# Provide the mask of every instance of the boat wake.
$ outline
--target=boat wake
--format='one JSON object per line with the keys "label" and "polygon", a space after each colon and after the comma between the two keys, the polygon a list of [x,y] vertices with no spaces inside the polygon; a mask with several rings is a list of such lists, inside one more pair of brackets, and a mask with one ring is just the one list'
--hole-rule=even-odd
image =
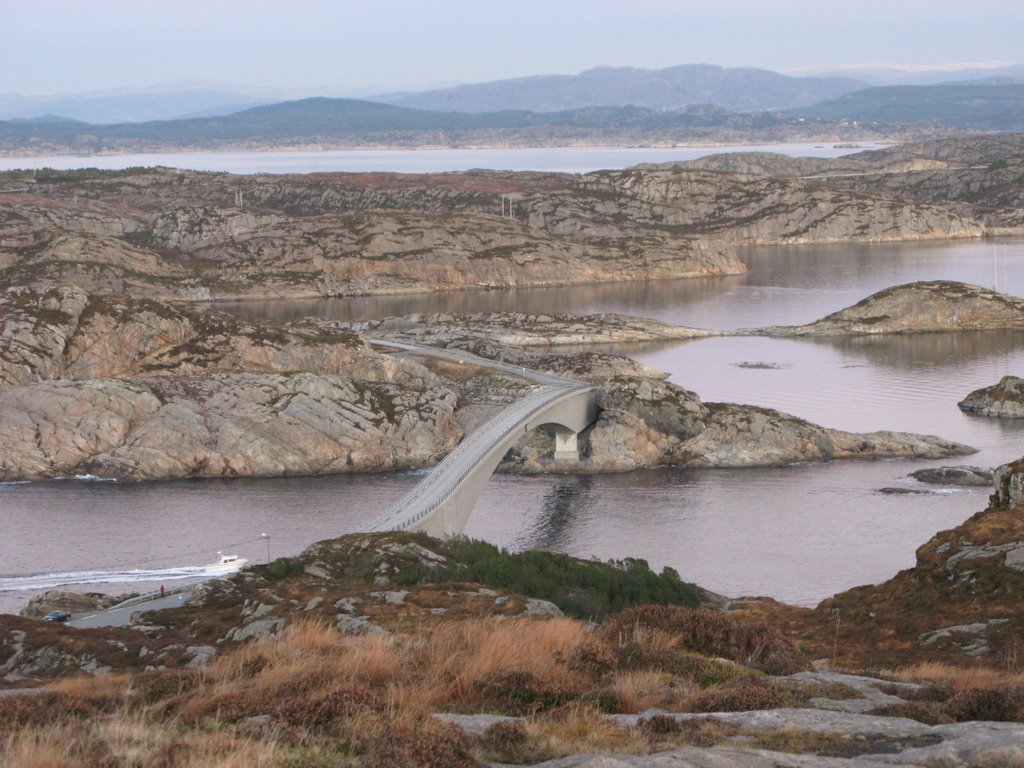
{"label": "boat wake", "polygon": [[128,583],[150,581],[167,581],[207,576],[204,566],[184,566],[163,569],[102,570],[40,573],[15,576],[0,576],[0,593],[7,592],[41,590],[76,584],[99,584]]}

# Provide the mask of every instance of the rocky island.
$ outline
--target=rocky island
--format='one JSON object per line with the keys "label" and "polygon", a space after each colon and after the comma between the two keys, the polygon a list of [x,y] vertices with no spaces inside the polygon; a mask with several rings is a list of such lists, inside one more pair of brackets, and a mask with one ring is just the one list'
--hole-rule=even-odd
{"label": "rocky island", "polygon": [[977,286],[951,281],[926,281],[892,287],[871,295],[855,305],[835,312],[811,324],[800,326],[777,326],[759,329],[760,334],[775,336],[835,336],[980,330],[1024,329],[1024,299]]}
{"label": "rocky island", "polygon": [[986,416],[1015,418],[1024,418],[1024,379],[1014,376],[1004,376],[998,384],[983,388],[970,393],[963,400],[958,403],[958,407],[964,412]]}

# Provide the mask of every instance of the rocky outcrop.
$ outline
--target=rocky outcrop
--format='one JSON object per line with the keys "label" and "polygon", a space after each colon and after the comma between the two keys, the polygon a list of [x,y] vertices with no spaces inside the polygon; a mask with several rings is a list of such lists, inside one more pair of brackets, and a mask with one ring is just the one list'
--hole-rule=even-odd
{"label": "rocky outcrop", "polygon": [[770,409],[734,404],[708,404],[710,414],[706,429],[697,437],[681,445],[676,454],[678,462],[685,465],[727,467],[773,466],[806,461],[821,461],[850,458],[937,458],[974,453],[976,449],[935,436],[883,431],[868,433],[852,433],[821,427],[793,416]]}
{"label": "rocky outcrop", "polygon": [[944,466],[933,468],[927,468],[910,473],[910,477],[924,483],[943,485],[984,487],[993,485],[993,469],[971,466]]}
{"label": "rocky outcrop", "polygon": [[350,324],[352,329],[362,333],[384,334],[389,338],[443,348],[453,344],[465,344],[477,339],[513,348],[622,343],[678,339],[703,338],[719,334],[712,331],[671,325],[647,318],[615,314],[582,315],[578,314],[478,313],[465,315],[443,313],[415,314]]}
{"label": "rocky outcrop", "polygon": [[1014,376],[1004,376],[998,384],[971,392],[957,406],[966,413],[995,417],[1024,418],[1024,379]]}
{"label": "rocky outcrop", "polygon": [[360,336],[343,328],[310,322],[292,324],[250,323],[217,312],[179,308],[160,302],[93,295],[76,288],[60,288],[41,293],[13,288],[0,296],[0,418],[6,426],[0,435],[0,479],[33,480],[64,476],[91,475],[123,479],[161,479],[191,476],[274,476],[413,467],[434,463],[457,443],[464,432],[456,416],[457,392],[416,362],[373,352]]}
{"label": "rocky outcrop", "polygon": [[993,497],[993,503],[997,506],[1004,508],[1016,507],[1024,503],[1024,458],[1008,464],[999,466],[994,472],[993,481],[995,491]]}
{"label": "rocky outcrop", "polygon": [[372,352],[360,336],[336,325],[322,326],[314,322],[283,325],[270,322],[247,322],[231,315],[199,309],[188,309],[160,302],[91,294],[73,286],[38,292],[26,289],[10,289],[0,294],[0,389],[55,379],[81,380],[150,374],[193,374],[210,371],[233,372],[285,372],[309,370],[374,381],[420,381],[428,372],[410,362]]}
{"label": "rocky outcrop", "polygon": [[969,238],[1024,232],[1024,200],[1017,180],[1024,168],[1020,136],[1003,140],[1005,155],[993,164],[990,146],[964,141],[956,159],[882,153],[828,160],[750,153],[668,165],[581,174],[486,172],[439,174],[325,174],[241,177],[154,169],[38,177],[10,174],[11,185],[25,185],[25,192],[0,194],[0,280],[38,288],[74,284],[96,292],[179,299],[336,296],[673,278],[741,273],[746,269],[733,250],[736,245]]}
{"label": "rocky outcrop", "polygon": [[1024,328],[1024,300],[977,286],[951,281],[928,281],[901,285],[886,289],[870,296],[855,305],[831,314],[811,324],[800,326],[776,326],[759,329],[758,333],[774,336],[830,336],[933,332],[969,330],[999,330]]}
{"label": "rocky outcrop", "polygon": [[[136,188],[139,197],[126,199],[133,221],[126,223],[124,213],[106,229],[101,225],[108,210],[98,201],[82,201],[82,216],[96,225],[84,228],[66,223],[68,203],[46,198],[0,198],[0,216],[6,213],[5,237],[0,242],[0,272],[7,283],[36,287],[74,284],[94,292],[124,294],[142,298],[198,300],[242,298],[346,296],[477,288],[558,285],[576,283],[677,278],[743,273],[746,269],[727,245],[677,230],[619,220],[611,210],[599,213],[600,224],[576,233],[554,231],[496,214],[497,206],[463,208],[455,201],[428,209],[397,210],[396,201],[379,201],[379,208],[338,211],[338,207],[299,215],[307,182],[293,178],[279,197],[264,200],[273,207],[256,211],[227,205],[237,186],[229,177],[199,181],[189,174],[167,179],[157,173],[156,182]],[[180,196],[175,187],[184,181],[194,196]],[[180,205],[167,206],[166,195]]]}
{"label": "rocky outcrop", "polygon": [[82,475],[138,480],[190,477],[311,475],[366,470],[397,469],[432,464],[458,443],[462,433],[453,416],[457,401],[452,390],[436,385],[419,390],[394,384],[358,382],[336,375],[215,373],[198,376],[160,376],[47,382],[0,391],[0,421],[6,425],[0,438],[0,480],[31,480]]}
{"label": "rocky outcrop", "polygon": [[53,589],[31,598],[19,615],[31,618],[40,618],[54,610],[62,610],[71,613],[104,610],[119,602],[121,598],[115,596],[99,593],[79,593]]}
{"label": "rocky outcrop", "polygon": [[[710,467],[760,467],[855,458],[937,458],[974,453],[974,448],[937,437],[897,432],[851,433],[822,427],[776,410],[744,405],[705,403],[694,393],[664,381],[616,377],[602,383],[601,412],[595,424],[580,434],[581,462],[570,470],[589,472],[626,471],[648,466],[667,465]],[[527,438],[506,457],[502,470],[529,473],[566,471],[565,465],[553,460],[553,436],[539,432]]]}

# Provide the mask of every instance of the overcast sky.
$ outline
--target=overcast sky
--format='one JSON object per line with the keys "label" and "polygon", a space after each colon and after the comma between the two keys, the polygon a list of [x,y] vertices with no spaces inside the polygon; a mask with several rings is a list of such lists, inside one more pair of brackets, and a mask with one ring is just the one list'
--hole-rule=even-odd
{"label": "overcast sky", "polygon": [[854,0],[850,2],[787,0],[472,0],[102,0],[4,0],[0,20],[0,93],[74,92],[198,79],[294,88],[329,86],[355,94],[380,89],[414,88],[549,73],[575,73],[600,64],[654,68],[696,62],[786,70],[821,69],[881,62],[922,66],[974,62],[1021,63],[1021,33],[1024,29],[1024,3],[1014,0]]}

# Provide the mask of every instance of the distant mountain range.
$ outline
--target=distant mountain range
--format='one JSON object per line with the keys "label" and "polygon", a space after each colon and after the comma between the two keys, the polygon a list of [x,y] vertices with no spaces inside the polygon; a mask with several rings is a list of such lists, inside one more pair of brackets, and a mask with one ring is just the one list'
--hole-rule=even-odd
{"label": "distant mountain range", "polygon": [[[628,145],[650,144],[861,140],[899,140],[944,135],[957,131],[1024,131],[1024,83],[998,83],[865,88],[814,104],[787,110],[758,110],[732,111],[707,103],[671,109],[646,106],[589,106],[555,111],[509,109],[486,112],[461,112],[418,109],[357,99],[311,98],[253,107],[226,115],[93,125],[57,114],[0,121],[0,153],[34,154],[154,151],[165,149],[264,149],[289,147],[558,146],[575,144]],[[611,79],[627,76],[623,70],[605,70]]]}
{"label": "distant mountain range", "polygon": [[555,112],[595,106],[634,106],[655,109],[676,109],[697,104],[712,104],[733,112],[775,111],[810,105],[867,87],[869,83],[847,77],[793,77],[762,69],[730,68],[704,64],[690,64],[655,70],[648,69],[599,67],[574,75],[544,75],[465,85],[415,93],[387,94],[371,98],[377,101],[418,109],[471,113],[492,112],[509,109],[539,112]]}
{"label": "distant mountain range", "polygon": [[216,141],[305,136],[356,135],[413,132],[445,133],[554,127],[583,128],[669,128],[682,125],[716,125],[733,118],[748,123],[752,116],[735,114],[715,107],[707,106],[668,111],[637,107],[594,107],[545,113],[517,110],[483,113],[442,112],[408,108],[362,100],[311,98],[256,107],[225,116],[103,125],[92,125],[56,116],[0,121],[0,138],[55,139],[86,135],[101,139],[155,139],[176,142]]}
{"label": "distant mountain range", "polygon": [[655,110],[672,110],[695,105],[712,105],[731,112],[747,113],[807,108],[873,86],[901,84],[1024,84],[1024,66],[969,66],[915,71],[877,66],[804,76],[793,76],[757,68],[727,68],[704,64],[689,64],[659,69],[597,67],[575,75],[544,75],[426,90],[368,96],[331,87],[299,89],[268,88],[221,82],[192,81],[76,94],[40,95],[0,94],[0,120],[58,117],[94,124],[138,123],[224,116],[260,106],[313,97],[357,97],[398,106],[444,112],[487,113],[515,110],[534,112],[562,112],[591,107],[643,107]]}
{"label": "distant mountain range", "polygon": [[1024,84],[1006,84],[982,85],[968,84],[921,86],[893,86],[873,88],[855,92],[806,108],[792,111],[804,116],[835,120],[875,121],[920,124],[936,124],[987,131],[1024,130]]}
{"label": "distant mountain range", "polygon": [[864,81],[873,86],[900,85],[931,85],[957,83],[979,83],[985,81],[992,83],[997,80],[1024,80],[1024,65],[1003,65],[997,66],[969,65],[923,68],[901,68],[881,65],[869,66],[801,73],[801,76],[844,76]]}
{"label": "distant mountain range", "polygon": [[95,124],[137,122],[230,114],[256,105],[280,101],[288,97],[283,95],[256,95],[238,86],[183,85],[178,87],[160,86],[149,89],[130,89],[70,95],[40,95],[0,94],[0,119],[32,119],[44,115],[53,115]]}

